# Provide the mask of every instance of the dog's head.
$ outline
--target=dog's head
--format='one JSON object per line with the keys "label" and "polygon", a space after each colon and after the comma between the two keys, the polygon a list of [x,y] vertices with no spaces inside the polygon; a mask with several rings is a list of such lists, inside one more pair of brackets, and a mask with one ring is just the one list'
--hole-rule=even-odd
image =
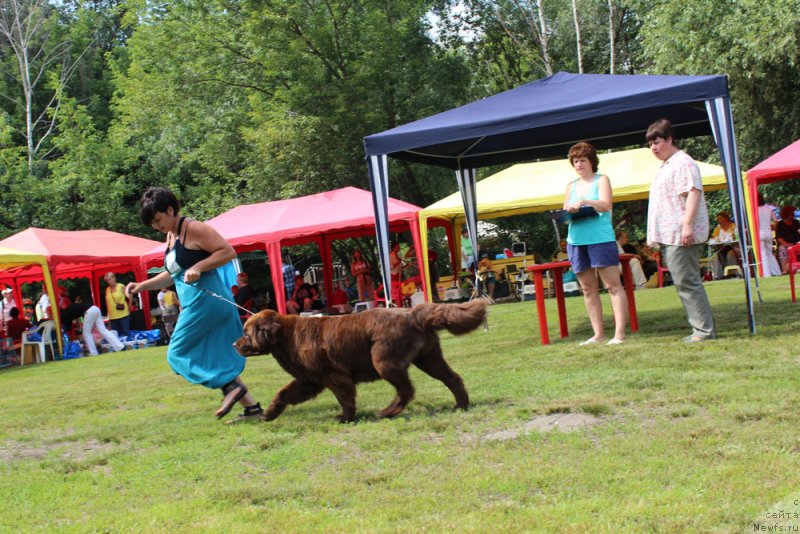
{"label": "dog's head", "polygon": [[265,310],[255,315],[251,316],[245,323],[243,329],[245,334],[233,344],[238,352],[244,356],[251,356],[267,354],[271,353],[274,347],[279,341],[282,329],[279,315],[275,312],[271,310]]}

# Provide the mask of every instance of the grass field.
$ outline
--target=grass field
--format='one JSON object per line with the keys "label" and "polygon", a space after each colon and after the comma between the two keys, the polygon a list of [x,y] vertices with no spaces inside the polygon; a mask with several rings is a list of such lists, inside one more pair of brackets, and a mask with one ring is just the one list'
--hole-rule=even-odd
{"label": "grass field", "polygon": [[[591,334],[581,298],[568,298],[571,338],[558,340],[554,301],[548,301],[553,345],[540,346],[532,301],[491,307],[490,330],[458,338],[442,334],[445,356],[467,385],[474,406],[468,412],[453,412],[453,397],[442,384],[413,369],[416,398],[400,418],[380,421],[373,415],[390,401],[394,391],[383,381],[359,386],[358,422],[344,425],[334,422],[339,408],[330,392],[288,410],[276,421],[225,425],[213,418],[220,394],[186,383],[167,368],[164,347],[0,371],[3,406],[0,421],[0,532],[326,532],[755,531],[762,525],[800,531],[800,483],[800,304],[790,304],[787,276],[762,282],[765,304],[755,303],[758,335],[748,334],[742,282],[735,280],[707,284],[721,336],[717,341],[687,346],[679,340],[689,333],[674,287],[636,292],[641,330],[620,347],[576,347]],[[263,404],[289,379],[271,357],[251,358],[243,377]],[[604,310],[610,326],[610,305],[604,295]]]}

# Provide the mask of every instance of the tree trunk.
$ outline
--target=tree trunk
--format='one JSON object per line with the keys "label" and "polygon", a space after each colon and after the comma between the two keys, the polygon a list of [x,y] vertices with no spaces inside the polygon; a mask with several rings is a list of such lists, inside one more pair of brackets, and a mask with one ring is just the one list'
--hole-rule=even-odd
{"label": "tree trunk", "polygon": [[614,74],[615,68],[615,41],[614,18],[613,0],[608,0],[609,14],[609,39],[610,61],[610,74]]}
{"label": "tree trunk", "polygon": [[581,35],[579,19],[578,17],[577,0],[572,0],[572,5],[576,36],[577,53],[578,67],[579,73],[583,74],[582,53]]}
{"label": "tree trunk", "polygon": [[548,33],[543,6],[543,0],[537,0],[538,16],[539,20],[540,46],[544,65],[546,73],[550,77],[553,73],[552,59],[550,58],[548,44]]}

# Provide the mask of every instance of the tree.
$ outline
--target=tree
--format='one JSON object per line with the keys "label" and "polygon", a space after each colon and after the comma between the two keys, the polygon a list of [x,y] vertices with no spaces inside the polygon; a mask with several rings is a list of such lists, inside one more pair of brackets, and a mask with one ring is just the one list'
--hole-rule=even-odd
{"label": "tree", "polygon": [[[77,62],[70,57],[71,42],[59,32],[57,11],[43,0],[4,0],[0,6],[0,35],[16,59],[18,80],[22,88],[25,124],[24,136],[27,148],[28,172],[34,175],[34,163],[41,158],[40,153],[55,127],[60,103],[65,86],[73,74]],[[45,93],[41,104],[37,98],[39,90]],[[3,94],[5,98],[13,102],[17,100],[10,94]]]}

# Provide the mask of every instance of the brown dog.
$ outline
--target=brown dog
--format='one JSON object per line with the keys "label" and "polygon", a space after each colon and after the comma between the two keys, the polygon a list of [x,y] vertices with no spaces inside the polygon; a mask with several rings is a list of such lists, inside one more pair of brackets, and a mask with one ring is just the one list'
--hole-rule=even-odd
{"label": "brown dog", "polygon": [[284,370],[295,378],[280,390],[263,415],[263,420],[273,420],[281,414],[286,406],[301,403],[314,397],[326,388],[331,390],[342,407],[340,421],[349,422],[355,418],[356,384],[382,378],[391,383],[397,390],[396,398],[378,414],[382,417],[397,416],[414,397],[414,389],[408,375],[408,369],[411,364],[444,383],[456,397],[456,408],[467,409],[470,400],[461,378],[444,360],[436,330],[446,329],[457,336],[475,330],[485,319],[486,303],[483,299],[463,304],[421,304],[411,309],[399,308],[378,308],[351,315],[326,317],[286,316],[267,310],[250,317],[244,325],[244,336],[235,343],[236,349],[245,356],[271,353]]}

